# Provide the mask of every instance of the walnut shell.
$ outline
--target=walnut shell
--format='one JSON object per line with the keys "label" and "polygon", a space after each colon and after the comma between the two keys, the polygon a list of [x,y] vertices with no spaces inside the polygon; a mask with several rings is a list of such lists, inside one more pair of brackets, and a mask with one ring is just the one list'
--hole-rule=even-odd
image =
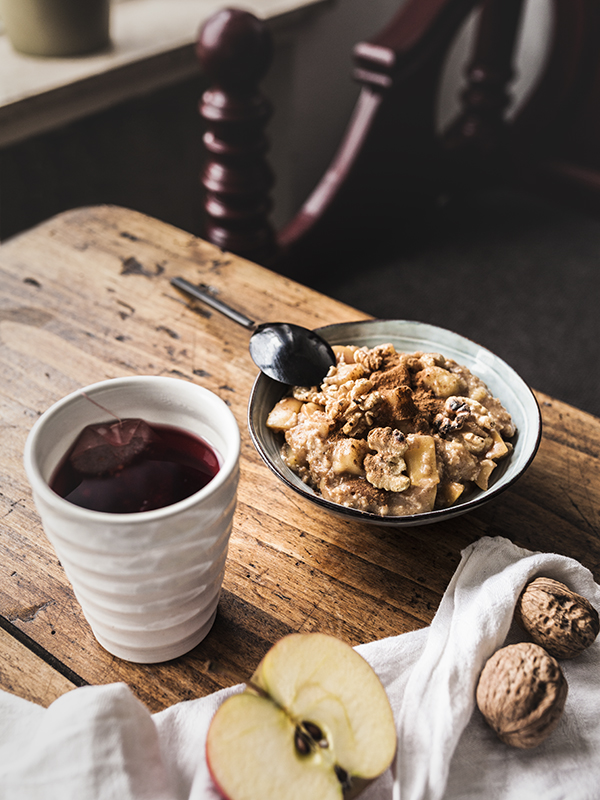
{"label": "walnut shell", "polygon": [[549,578],[539,577],[529,583],[520,596],[515,609],[515,619],[530,636],[533,641],[546,649],[548,653],[556,658],[571,658],[577,656],[593,643],[599,633],[600,627],[599,615],[587,599],[572,591],[562,583]]}
{"label": "walnut shell", "polygon": [[486,720],[504,743],[521,748],[532,748],[543,742],[557,726],[563,711],[568,691],[568,685],[557,661],[542,648],[534,643],[519,643],[501,648],[487,662],[481,674],[476,692],[477,705]]}

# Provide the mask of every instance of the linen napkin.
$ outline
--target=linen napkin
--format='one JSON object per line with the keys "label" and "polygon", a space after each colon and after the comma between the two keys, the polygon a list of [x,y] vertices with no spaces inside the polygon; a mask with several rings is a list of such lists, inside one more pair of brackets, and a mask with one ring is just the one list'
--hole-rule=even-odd
{"label": "linen napkin", "polygon": [[[372,664],[386,688],[396,718],[399,738],[397,763],[363,792],[364,800],[580,800],[597,800],[600,796],[600,640],[575,659],[561,662],[570,689],[560,727],[535,750],[516,750],[500,742],[475,707],[474,694],[478,676],[487,658],[502,644],[527,638],[511,623],[515,601],[528,580],[540,574],[563,581],[600,609],[600,591],[589,571],[571,559],[554,554],[533,553],[516,547],[505,538],[484,538],[466,549],[430,627],[359,646],[357,650]],[[240,685],[201,699],[183,702],[152,716],[123,683],[74,689],[45,709],[7,693],[0,693],[0,800],[217,800],[204,757],[205,738],[213,714],[225,697],[244,688]]]}

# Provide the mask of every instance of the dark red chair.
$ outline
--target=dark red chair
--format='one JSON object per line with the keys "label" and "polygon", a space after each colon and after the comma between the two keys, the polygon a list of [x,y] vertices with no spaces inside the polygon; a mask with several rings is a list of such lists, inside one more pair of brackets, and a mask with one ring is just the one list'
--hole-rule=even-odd
{"label": "dark red chair", "polygon": [[[270,63],[271,42],[265,25],[244,11],[221,10],[202,27],[196,53],[211,84],[201,101],[207,157],[202,179],[206,194],[206,236],[221,247],[265,264],[376,316],[417,319],[459,331],[493,350],[512,364],[534,387],[600,415],[600,52],[600,3],[596,0],[550,0],[553,21],[547,62],[537,84],[514,116],[506,117],[515,48],[524,2],[513,0],[406,0],[388,26],[372,40],[355,45],[354,76],[361,87],[355,110],[333,161],[296,216],[281,230],[274,232],[269,222],[271,178],[263,129],[271,111],[258,86]],[[459,114],[442,134],[436,130],[436,98],[448,50],[464,21],[477,5],[480,11]]]}
{"label": "dark red chair", "polygon": [[[207,130],[204,140],[208,155],[202,182],[206,191],[206,236],[223,248],[276,265],[322,254],[324,242],[354,249],[356,233],[373,243],[391,231],[402,238],[401,216],[406,215],[409,229],[417,211],[430,212],[448,199],[498,182],[578,196],[596,210],[600,177],[600,117],[598,113],[600,5],[596,0],[551,0],[554,19],[550,57],[538,86],[516,118],[507,124],[504,113],[509,101],[507,85],[513,75],[513,53],[524,0],[408,0],[378,37],[356,45],[354,78],[363,86],[352,118],[333,162],[295,218],[275,234],[269,225],[271,174],[266,159],[268,146],[263,131],[271,111],[258,86],[270,63],[271,43],[266,25],[244,11],[220,10],[201,28],[196,53],[211,84],[200,105]],[[435,104],[446,54],[464,20],[477,4],[481,6],[476,42],[462,99],[462,113],[442,135],[435,132]]]}

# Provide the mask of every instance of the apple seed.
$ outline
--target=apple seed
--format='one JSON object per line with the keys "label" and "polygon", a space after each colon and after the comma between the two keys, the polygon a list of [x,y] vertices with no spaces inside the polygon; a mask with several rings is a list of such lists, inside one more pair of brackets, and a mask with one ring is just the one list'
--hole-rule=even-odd
{"label": "apple seed", "polygon": [[352,781],[350,776],[347,771],[340,766],[335,764],[334,769],[335,773],[338,779],[341,784],[344,791],[349,791],[352,786]]}
{"label": "apple seed", "polygon": [[314,743],[309,734],[306,733],[300,726],[296,726],[294,737],[294,741],[297,752],[301,755],[304,756],[308,755],[313,749]]}
{"label": "apple seed", "polygon": [[302,728],[308,733],[311,738],[320,748],[324,749],[329,747],[329,743],[319,726],[312,722],[304,721],[302,724]]}

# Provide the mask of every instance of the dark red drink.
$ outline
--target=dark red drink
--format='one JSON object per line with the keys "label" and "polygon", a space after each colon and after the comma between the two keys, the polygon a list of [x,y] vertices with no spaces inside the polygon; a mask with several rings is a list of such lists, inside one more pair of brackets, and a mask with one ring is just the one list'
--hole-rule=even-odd
{"label": "dark red drink", "polygon": [[50,487],[58,494],[76,505],[92,510],[114,513],[131,513],[156,509],[173,504],[193,494],[208,484],[220,469],[217,454],[202,438],[176,427],[148,423],[153,436],[144,449],[131,460],[106,474],[98,475],[84,474],[74,467],[70,457],[75,446],[67,453],[50,481]]}

